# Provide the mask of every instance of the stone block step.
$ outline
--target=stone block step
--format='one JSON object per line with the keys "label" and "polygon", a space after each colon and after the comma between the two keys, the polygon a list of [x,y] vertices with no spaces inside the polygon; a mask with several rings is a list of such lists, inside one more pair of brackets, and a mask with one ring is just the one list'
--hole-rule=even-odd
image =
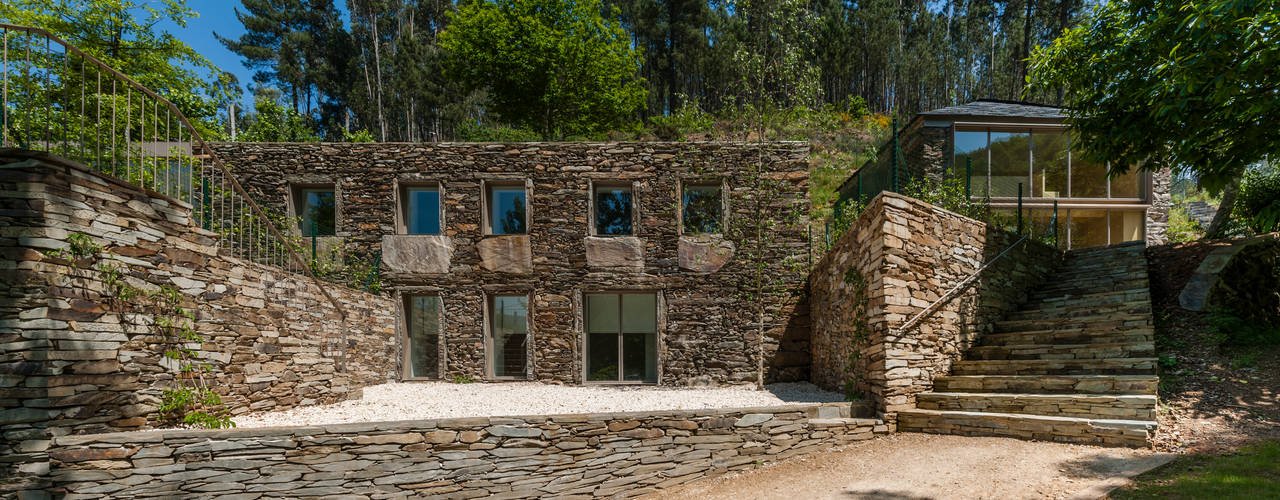
{"label": "stone block step", "polygon": [[1160,379],[1154,375],[951,375],[935,377],[933,383],[935,392],[987,392],[1010,393],[1066,394],[1133,394],[1156,395]]}
{"label": "stone block step", "polygon": [[1108,395],[1088,394],[1055,394],[932,392],[917,394],[917,407],[921,409],[951,411],[986,412],[1107,419],[1154,420],[1157,396],[1138,394]]}
{"label": "stone block step", "polygon": [[1085,326],[1096,329],[1121,329],[1127,327],[1139,328],[1151,326],[1152,317],[1149,311],[1142,313],[1120,313],[1093,315],[1062,318],[1033,318],[1011,319],[997,321],[994,326],[994,331],[1000,333],[1024,331],[1047,330],[1081,327]]}
{"label": "stone block step", "polygon": [[1081,325],[1065,325],[1061,328],[1056,329],[984,334],[979,341],[979,346],[1003,346],[1033,344],[1050,344],[1057,345],[1078,344],[1148,342],[1154,342],[1153,327],[1124,327],[1112,329],[1096,329]]}
{"label": "stone block step", "polygon": [[1142,276],[1123,279],[1111,279],[1087,278],[1076,280],[1075,279],[1059,281],[1052,277],[1047,285],[1036,289],[1028,296],[1031,301],[1065,295],[1081,295],[1101,292],[1127,290],[1149,286],[1147,277],[1144,273]]}
{"label": "stone block step", "polygon": [[1043,308],[1050,307],[1068,307],[1074,305],[1096,304],[1100,305],[1141,301],[1150,301],[1149,289],[1145,286],[1131,289],[1095,291],[1079,294],[1065,294],[1039,297],[1033,300],[1029,300],[1025,303],[1025,307]]}
{"label": "stone block step", "polygon": [[978,360],[1049,360],[1131,358],[1151,357],[1155,356],[1155,347],[1152,341],[1141,341],[1139,342],[1129,342],[1057,345],[1053,344],[1020,344],[997,346],[977,346],[969,349],[965,355],[965,359]]}
{"label": "stone block step", "polygon": [[1114,314],[1151,314],[1151,303],[1147,300],[1126,303],[1106,304],[1057,304],[1047,305],[1042,302],[1036,305],[1027,306],[1023,309],[1009,314],[1004,320],[1017,320],[1043,318],[1050,319],[1072,318]]}
{"label": "stone block step", "polygon": [[958,375],[1155,375],[1157,357],[1142,358],[1075,359],[1053,360],[970,360],[960,361],[953,364],[952,374]]}
{"label": "stone block step", "polygon": [[999,436],[1039,440],[1113,446],[1146,447],[1156,427],[1156,422],[1143,420],[1103,419],[1092,419],[1071,417],[956,411],[945,411],[916,409],[898,412],[897,427],[899,431],[976,436]]}

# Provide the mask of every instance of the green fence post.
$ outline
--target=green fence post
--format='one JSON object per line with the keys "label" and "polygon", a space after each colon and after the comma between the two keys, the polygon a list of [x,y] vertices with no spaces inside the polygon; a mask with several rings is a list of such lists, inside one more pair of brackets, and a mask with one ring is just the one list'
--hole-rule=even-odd
{"label": "green fence post", "polygon": [[894,117],[892,124],[892,143],[891,176],[891,191],[898,194],[898,173],[899,165],[898,161],[899,155],[899,148],[897,124],[897,119]]}
{"label": "green fence post", "polygon": [[1055,248],[1059,248],[1059,244],[1058,229],[1059,223],[1058,200],[1054,199],[1054,203],[1053,226],[1053,232],[1054,244]]}
{"label": "green fence post", "polygon": [[1023,183],[1019,182],[1018,185],[1017,220],[1017,231],[1019,235],[1023,234]]}
{"label": "green fence post", "polygon": [[971,198],[971,182],[972,164],[970,155],[966,155],[966,202],[969,202]]}
{"label": "green fence post", "polygon": [[316,228],[316,224],[314,220],[312,220],[310,225],[311,239],[312,261],[313,267],[317,256],[317,243]]}
{"label": "green fence post", "polygon": [[863,190],[862,175],[861,168],[856,175],[857,185],[857,199],[860,203],[863,196]]}
{"label": "green fence post", "polygon": [[212,206],[210,192],[207,178],[201,175],[201,181],[202,197],[203,203],[201,209],[202,226],[206,230],[210,230],[211,226],[212,210]]}

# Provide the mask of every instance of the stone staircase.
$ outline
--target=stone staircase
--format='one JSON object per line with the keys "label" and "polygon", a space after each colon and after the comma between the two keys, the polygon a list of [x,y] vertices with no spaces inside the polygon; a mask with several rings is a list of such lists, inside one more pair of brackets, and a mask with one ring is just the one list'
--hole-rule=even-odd
{"label": "stone staircase", "polygon": [[1157,381],[1151,305],[1142,242],[1070,251],[1059,270],[1031,295],[1021,309],[1004,318],[953,366],[951,375],[934,378],[934,391],[917,395],[917,409],[898,412],[899,431],[998,436],[1119,446],[1147,446],[1155,427]]}

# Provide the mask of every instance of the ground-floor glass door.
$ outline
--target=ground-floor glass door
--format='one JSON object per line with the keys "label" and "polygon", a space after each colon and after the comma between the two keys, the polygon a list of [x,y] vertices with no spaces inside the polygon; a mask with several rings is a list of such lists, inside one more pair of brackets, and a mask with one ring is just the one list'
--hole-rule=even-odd
{"label": "ground-floor glass door", "polygon": [[591,382],[628,382],[657,383],[657,296],[652,293],[594,293],[586,295],[586,381]]}

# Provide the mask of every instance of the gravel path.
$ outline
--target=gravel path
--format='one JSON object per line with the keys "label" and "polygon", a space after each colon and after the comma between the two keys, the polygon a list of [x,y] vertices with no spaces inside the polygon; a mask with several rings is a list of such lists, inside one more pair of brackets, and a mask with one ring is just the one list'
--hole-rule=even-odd
{"label": "gravel path", "polygon": [[1020,499],[1065,498],[1118,475],[1137,473],[1166,462],[1171,458],[1145,449],[1110,448],[1047,442],[1023,441],[1009,438],[979,437],[900,433],[857,443],[839,449],[795,458],[746,472],[693,482],[681,488],[658,493],[647,498],[694,499],[876,499],[911,500],[938,499]]}
{"label": "gravel path", "polygon": [[746,407],[843,401],[843,394],[825,391],[807,383],[784,383],[768,385],[764,391],[747,388],[680,388],[641,386],[569,386],[541,384],[536,382],[458,384],[443,382],[386,383],[365,388],[362,399],[330,405],[297,408],[283,411],[247,414],[233,418],[238,427],[286,426],[484,416],[503,416]]}

